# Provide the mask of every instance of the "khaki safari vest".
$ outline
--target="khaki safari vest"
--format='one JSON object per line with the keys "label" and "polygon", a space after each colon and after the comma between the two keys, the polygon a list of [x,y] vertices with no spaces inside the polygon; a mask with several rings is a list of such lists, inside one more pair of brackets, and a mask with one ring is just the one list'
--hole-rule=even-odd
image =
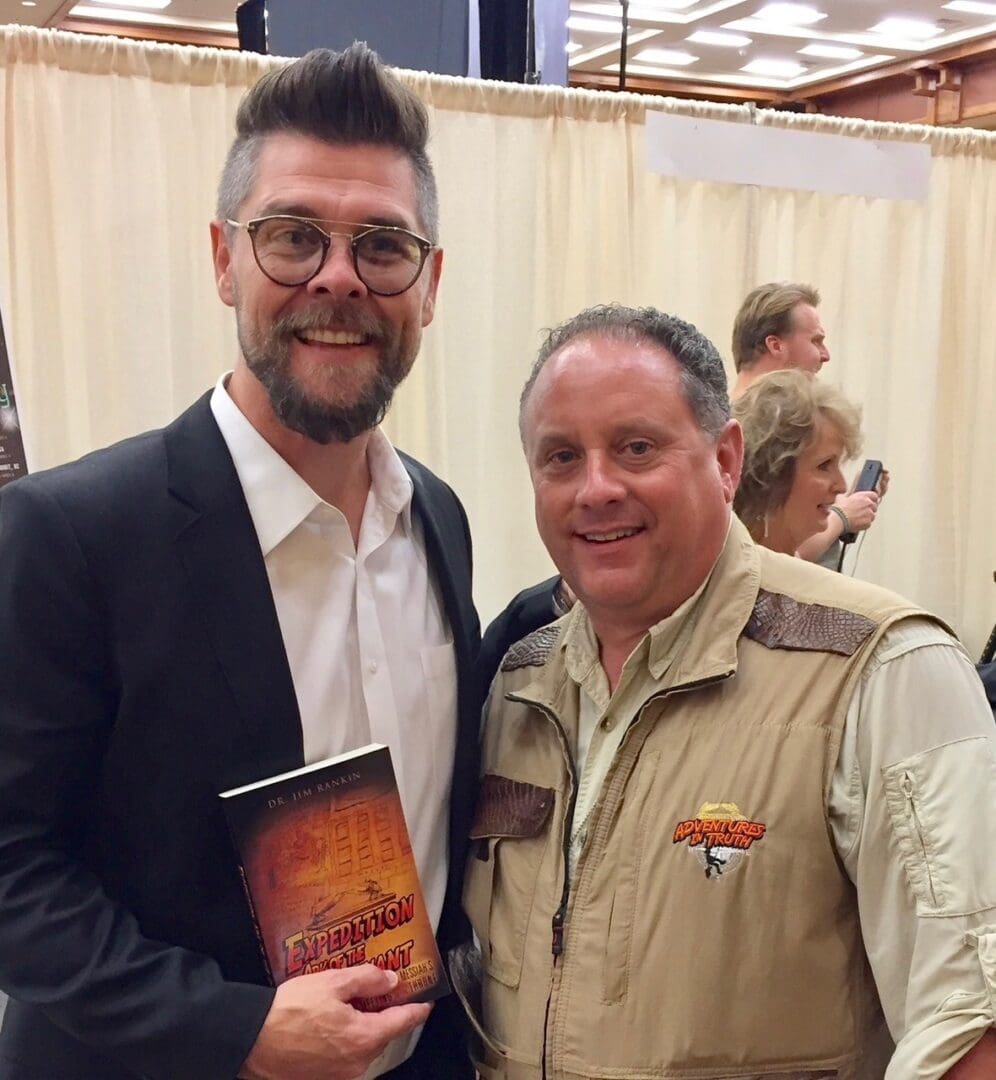
{"label": "khaki safari vest", "polygon": [[454,981],[477,1030],[476,1060],[484,1080],[576,1080],[596,1078],[880,1080],[892,1050],[864,952],[854,889],[835,856],[825,807],[848,705],[866,661],[888,625],[921,612],[889,592],[756,547],[737,519],[699,605],[689,640],[660,683],[647,674],[645,698],[613,762],[591,815],[573,879],[567,880],[569,825],[577,783],[567,732],[577,730],[579,689],[567,675],[560,643],[566,619],[536,632],[509,650],[492,695],[483,753],[484,775],[469,859],[464,900],[481,948],[454,958]]}

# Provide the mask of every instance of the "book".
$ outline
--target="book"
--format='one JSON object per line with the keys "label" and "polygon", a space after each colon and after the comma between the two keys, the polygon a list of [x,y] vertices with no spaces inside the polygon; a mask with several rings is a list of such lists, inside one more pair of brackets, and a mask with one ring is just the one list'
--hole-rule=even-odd
{"label": "book", "polygon": [[353,1002],[359,1009],[374,1010],[401,1003],[432,1001],[450,991],[423,897],[388,746],[372,744],[359,749],[219,794],[240,861],[243,881],[267,970],[275,986],[294,976],[370,962],[398,973],[400,982],[390,994]]}

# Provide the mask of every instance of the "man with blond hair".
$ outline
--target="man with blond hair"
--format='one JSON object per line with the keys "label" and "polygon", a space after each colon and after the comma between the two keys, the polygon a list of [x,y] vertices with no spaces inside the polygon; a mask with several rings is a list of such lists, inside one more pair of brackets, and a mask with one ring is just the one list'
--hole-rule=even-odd
{"label": "man with blond hair", "polygon": [[[818,310],[820,295],[817,289],[806,283],[775,283],[761,284],[747,295],[735,319],[732,337],[732,353],[737,376],[730,398],[735,400],[760,378],[773,371],[795,368],[817,376],[830,358],[825,332]],[[797,554],[811,561],[818,561],[832,568],[839,563],[840,546],[837,542],[844,533],[863,532],[874,523],[880,500],[888,484],[886,471],[881,491],[846,492],[835,500],[825,528],[804,542]]]}
{"label": "man with blond hair", "polygon": [[772,371],[794,368],[817,374],[830,359],[825,332],[817,309],[820,303],[820,295],[816,289],[806,284],[768,283],[755,288],[745,299],[736,317],[733,330],[732,349],[737,379],[730,396],[736,400],[755,380]]}

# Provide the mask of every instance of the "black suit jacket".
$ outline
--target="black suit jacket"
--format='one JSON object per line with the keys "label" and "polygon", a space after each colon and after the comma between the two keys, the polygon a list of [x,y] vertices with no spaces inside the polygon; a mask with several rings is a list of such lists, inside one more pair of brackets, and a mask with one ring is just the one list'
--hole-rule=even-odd
{"label": "black suit jacket", "polygon": [[[218,791],[303,765],[302,735],[294,690],[260,548],[234,467],[205,396],[171,425],[6,487],[0,494],[0,985],[11,996],[0,1037],[0,1078],[116,1080],[138,1076],[222,1080],[235,1076],[272,1001],[217,796]],[[462,858],[477,770],[477,717],[472,672],[480,631],[471,598],[470,540],[463,508],[448,487],[411,459],[404,460],[414,483],[414,506],[452,631],[458,664],[460,709],[451,813],[451,878],[439,936],[444,950],[464,934],[459,898]]]}
{"label": "black suit jacket", "polygon": [[554,600],[562,579],[558,576],[554,576],[517,594],[501,613],[490,623],[483,637],[477,667],[480,700],[484,703],[505,653],[514,644],[535,630],[547,625],[561,616]]}

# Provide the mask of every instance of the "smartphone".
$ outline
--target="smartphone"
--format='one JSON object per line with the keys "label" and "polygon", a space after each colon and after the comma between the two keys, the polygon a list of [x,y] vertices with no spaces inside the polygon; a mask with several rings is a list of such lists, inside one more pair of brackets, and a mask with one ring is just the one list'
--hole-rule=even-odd
{"label": "smartphone", "polygon": [[[883,469],[882,461],[867,458],[851,490],[852,492],[878,490],[881,480]],[[843,532],[840,538],[841,542],[845,544],[853,543],[857,538],[857,534],[853,532]]]}

